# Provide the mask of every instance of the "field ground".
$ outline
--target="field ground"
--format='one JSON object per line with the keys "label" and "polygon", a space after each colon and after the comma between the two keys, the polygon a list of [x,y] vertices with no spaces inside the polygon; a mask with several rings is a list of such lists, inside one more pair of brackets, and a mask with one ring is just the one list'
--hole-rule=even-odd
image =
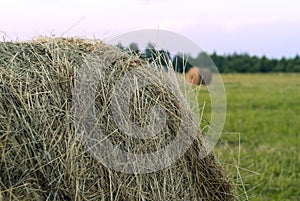
{"label": "field ground", "polygon": [[[222,77],[225,85],[227,100],[227,110],[226,121],[221,139],[216,147],[215,152],[227,169],[237,186],[238,200],[300,200],[300,74],[223,74]],[[205,93],[199,96],[199,102],[206,97]]]}

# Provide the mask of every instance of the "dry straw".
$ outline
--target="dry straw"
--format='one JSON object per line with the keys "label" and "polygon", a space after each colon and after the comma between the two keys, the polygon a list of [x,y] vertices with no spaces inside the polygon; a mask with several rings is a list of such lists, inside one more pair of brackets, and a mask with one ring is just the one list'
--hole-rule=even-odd
{"label": "dry straw", "polygon": [[96,102],[100,127],[113,143],[122,145],[124,149],[137,153],[147,153],[160,148],[171,141],[175,136],[181,121],[189,121],[193,119],[182,116],[175,97],[162,87],[150,86],[136,93],[130,100],[130,113],[128,118],[141,126],[149,124],[149,118],[145,112],[149,105],[154,105],[157,99],[166,109],[167,117],[163,140],[138,140],[128,136],[118,128],[117,122],[113,121],[109,110],[111,93],[121,76],[128,70],[149,65],[135,56],[125,53],[102,42],[70,38],[42,38],[26,42],[0,42],[0,200],[129,200],[233,200],[232,184],[227,178],[221,166],[211,153],[203,159],[199,153],[202,149],[202,142],[200,133],[184,155],[172,165],[156,172],[144,174],[127,174],[106,167],[90,152],[86,149],[80,136],[76,134],[74,122],[72,94],[76,72],[83,67],[84,59],[93,54],[103,59],[109,67],[105,69],[104,74],[105,82],[100,82]]}

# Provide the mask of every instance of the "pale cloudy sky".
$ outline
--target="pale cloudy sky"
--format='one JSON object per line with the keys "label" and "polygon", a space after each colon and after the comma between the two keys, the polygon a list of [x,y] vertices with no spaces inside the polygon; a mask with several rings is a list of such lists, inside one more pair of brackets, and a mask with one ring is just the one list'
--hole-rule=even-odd
{"label": "pale cloudy sky", "polygon": [[130,0],[126,1],[110,0],[37,0],[0,0],[0,36],[10,40],[20,39],[25,40],[41,35],[74,36],[89,38],[107,39],[131,31],[143,29],[161,29],[175,32],[184,36],[195,42],[204,50],[210,53],[215,50],[219,53],[247,52],[253,55],[266,55],[270,57],[293,56],[300,53],[300,1],[296,0],[204,0]]}

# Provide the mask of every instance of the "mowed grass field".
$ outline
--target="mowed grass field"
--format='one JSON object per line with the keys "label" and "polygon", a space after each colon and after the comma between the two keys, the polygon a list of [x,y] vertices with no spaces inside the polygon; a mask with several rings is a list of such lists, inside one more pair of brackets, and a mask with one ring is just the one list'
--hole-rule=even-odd
{"label": "mowed grass field", "polygon": [[[226,121],[222,135],[220,140],[214,151],[226,168],[237,186],[238,200],[300,200],[300,74],[223,74],[222,76],[226,90],[227,102],[227,110]],[[205,98],[205,94],[199,95],[199,102]]]}

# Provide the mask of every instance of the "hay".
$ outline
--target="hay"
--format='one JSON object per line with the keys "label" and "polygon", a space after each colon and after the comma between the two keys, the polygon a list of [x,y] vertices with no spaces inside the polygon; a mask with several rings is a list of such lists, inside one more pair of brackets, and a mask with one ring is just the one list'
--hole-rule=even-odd
{"label": "hay", "polygon": [[212,72],[208,69],[203,69],[205,68],[200,69],[197,67],[191,67],[185,74],[185,78],[188,83],[192,85],[209,85],[211,83],[212,79]]}
{"label": "hay", "polygon": [[212,72],[208,69],[204,69],[204,68],[200,70],[201,80],[200,84],[207,85],[209,85],[212,81]]}
{"label": "hay", "polygon": [[[4,200],[233,200],[232,186],[226,177],[222,168],[212,154],[202,159],[199,152],[203,150],[203,142],[200,133],[196,138],[183,156],[172,165],[158,171],[142,174],[130,174],[114,170],[103,165],[93,153],[88,151],[82,136],[77,134],[73,109],[74,105],[73,95],[76,73],[88,65],[84,65],[86,59],[93,55],[100,59],[104,63],[96,97],[96,107],[99,126],[115,145],[121,144],[123,149],[135,153],[148,153],[161,148],[172,141],[178,130],[180,122],[186,122],[193,121],[186,108],[182,109],[175,96],[168,92],[167,85],[160,86],[154,84],[161,79],[156,77],[156,81],[135,92],[130,99],[128,119],[143,127],[151,124],[151,120],[146,113],[147,108],[159,102],[166,108],[166,126],[162,128],[163,137],[150,140],[138,139],[126,135],[125,131],[120,129],[118,121],[112,119],[112,111],[108,110],[113,103],[111,96],[121,78],[129,70],[141,68],[145,69],[149,65],[137,57],[129,55],[102,42],[78,39],[48,38],[43,38],[27,42],[0,42],[0,174],[0,197]],[[185,127],[187,133],[195,131]]]}

